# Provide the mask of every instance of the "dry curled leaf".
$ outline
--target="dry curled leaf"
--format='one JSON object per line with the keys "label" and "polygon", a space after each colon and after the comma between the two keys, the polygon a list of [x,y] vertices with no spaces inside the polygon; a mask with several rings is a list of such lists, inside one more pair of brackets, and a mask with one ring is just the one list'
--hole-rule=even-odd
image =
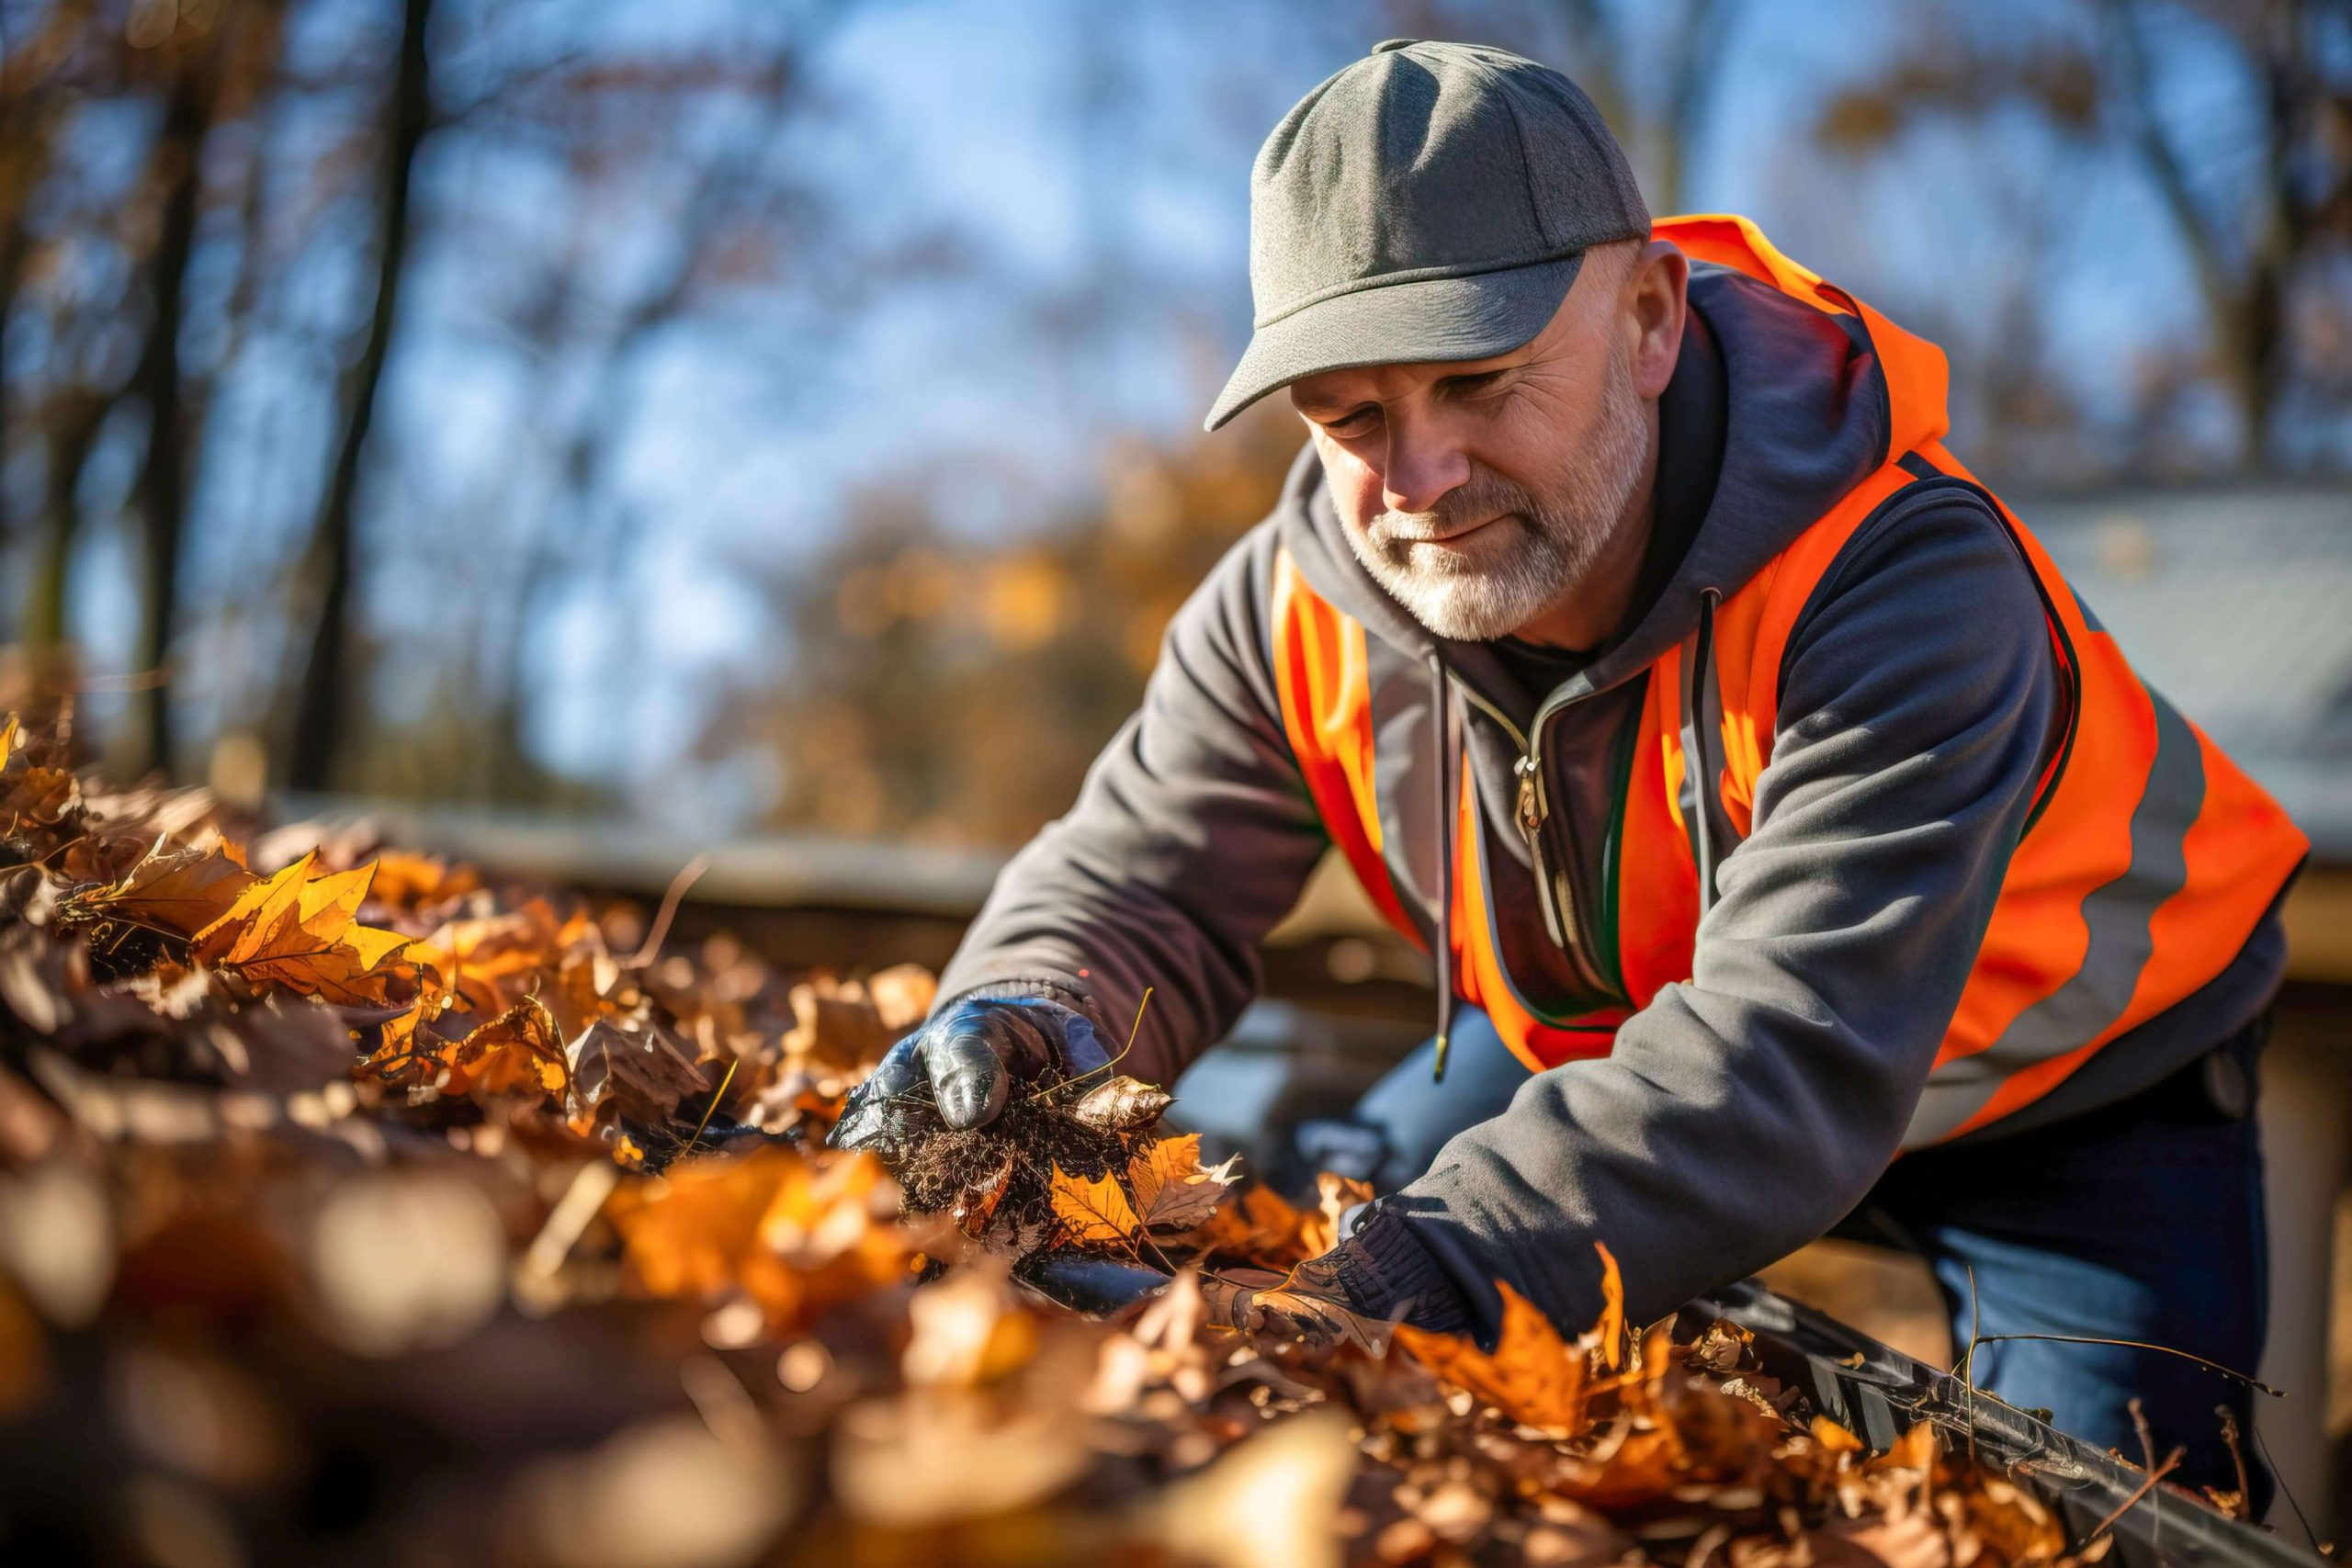
{"label": "dry curled leaf", "polygon": [[1008,1150],[995,1174],[969,1185],[950,1211],[950,1216],[966,1235],[978,1237],[985,1231],[1001,1202],[1016,1171],[1018,1161],[1012,1151]]}
{"label": "dry curled leaf", "polygon": [[529,998],[473,1031],[441,1054],[448,1074],[442,1086],[445,1092],[539,1096],[561,1094],[570,1079],[567,1061],[548,1010],[534,998]]}
{"label": "dry curled leaf", "polygon": [[638,1122],[655,1122],[673,1114],[686,1096],[707,1094],[710,1088],[700,1067],[667,1031],[653,1023],[625,1025],[599,1018],[583,1030],[566,1049],[570,1077],[566,1111],[576,1129],[585,1130],[607,1106]]}
{"label": "dry curled leaf", "polygon": [[1121,1075],[1096,1086],[1069,1104],[1065,1112],[1072,1119],[1107,1132],[1133,1134],[1149,1130],[1172,1102],[1174,1098],[1159,1087]]}
{"label": "dry curled leaf", "polygon": [[5,805],[10,831],[29,826],[48,826],[59,823],[74,812],[81,798],[78,779],[69,769],[31,766],[11,782]]}
{"label": "dry curled leaf", "polygon": [[909,1232],[892,1223],[898,1195],[876,1160],[863,1156],[820,1164],[786,1148],[767,1146],[741,1156],[705,1156],[683,1162],[661,1178],[629,1179],[611,1191],[604,1211],[621,1236],[631,1281],[645,1295],[707,1300],[740,1292],[759,1304],[773,1333],[807,1322],[832,1303],[863,1299],[906,1278],[917,1254]]}
{"label": "dry curled leaf", "polygon": [[1308,1234],[1317,1216],[1296,1207],[1263,1183],[1245,1187],[1229,1201],[1221,1203],[1192,1239],[1196,1246],[1226,1257],[1284,1269],[1315,1254],[1308,1245]]}
{"label": "dry curled leaf", "polygon": [[1343,1178],[1326,1172],[1317,1176],[1318,1208],[1308,1219],[1301,1238],[1310,1256],[1318,1256],[1337,1246],[1340,1236],[1342,1220],[1349,1211],[1374,1199],[1374,1193],[1369,1181]]}

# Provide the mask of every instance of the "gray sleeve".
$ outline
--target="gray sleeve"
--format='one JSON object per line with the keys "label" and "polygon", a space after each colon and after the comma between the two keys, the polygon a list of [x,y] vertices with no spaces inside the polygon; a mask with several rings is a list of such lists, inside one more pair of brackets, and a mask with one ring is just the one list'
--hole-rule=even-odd
{"label": "gray sleeve", "polygon": [[1012,859],[941,980],[942,1002],[976,992],[1049,996],[1092,1014],[1111,1050],[1123,1043],[1147,985],[1154,991],[1125,1072],[1163,1083],[1225,1032],[1261,983],[1256,943],[1292,907],[1328,841],[1283,731],[1272,671],[1270,622],[1274,527],[1257,527],[1224,558],[1172,620],[1138,711],[1093,763],[1075,807]]}
{"label": "gray sleeve", "polygon": [[1751,835],[1719,867],[1719,901],[1699,930],[1691,981],[1671,985],[1620,1029],[1611,1055],[1535,1074],[1503,1114],[1450,1141],[1429,1173],[1387,1205],[1490,1330],[1499,1303],[1488,1280],[1503,1278],[1564,1325],[1587,1325],[1599,1309],[1597,1240],[1622,1264],[1626,1308],[1637,1322],[1664,1314],[1692,1295],[1747,1275],[1823,1233],[1862,1198],[1895,1154],[1969,973],[2046,755],[2059,684],[2037,589],[1998,521],[1980,500],[1947,490],[1905,497],[1855,536],[1818,586],[1788,647],[1772,760],[1759,779]]}

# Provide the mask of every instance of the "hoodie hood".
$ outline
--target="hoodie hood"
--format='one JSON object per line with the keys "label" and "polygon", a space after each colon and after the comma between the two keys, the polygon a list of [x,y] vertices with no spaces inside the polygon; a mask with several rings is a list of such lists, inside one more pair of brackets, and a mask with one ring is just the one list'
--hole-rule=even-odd
{"label": "hoodie hood", "polygon": [[[1724,377],[1724,446],[1713,494],[1684,556],[1656,599],[1561,688],[1560,696],[1604,690],[1638,674],[1697,627],[1706,591],[1726,596],[1745,583],[1889,456],[1892,413],[1886,382],[1858,318],[1826,313],[1727,266],[1702,262],[1692,265],[1688,301],[1717,347]],[[1457,671],[1482,663],[1483,648],[1436,638],[1380,586],[1359,561],[1330,502],[1319,459],[1310,445],[1285,480],[1281,537],[1310,587],[1384,642],[1421,663],[1435,656]]]}

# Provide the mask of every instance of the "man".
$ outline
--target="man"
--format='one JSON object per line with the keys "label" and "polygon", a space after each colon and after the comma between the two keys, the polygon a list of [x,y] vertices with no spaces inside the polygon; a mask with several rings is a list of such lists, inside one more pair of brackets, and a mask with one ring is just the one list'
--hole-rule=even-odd
{"label": "man", "polygon": [[[1476,1080],[1514,1058],[1517,1089],[1404,1168],[1335,1249],[1268,1294],[1220,1293],[1234,1321],[1329,1337],[1371,1317],[1491,1335],[1504,1280],[1572,1331],[1598,1312],[1597,1241],[1614,1253],[1637,1321],[1763,1266],[1849,1218],[1927,1256],[1954,1307],[1956,1328],[2162,1343],[2250,1372],[2261,1348],[2264,1234],[2249,1074],[2284,952],[2275,909],[2307,846],[2276,805],[2132,672],[2030,535],[1945,449],[1942,355],[1781,254],[1742,219],[1651,220],[1621,152],[1584,95],[1557,73],[1491,48],[1386,42],[1310,93],[1269,138],[1253,171],[1254,337],[1207,423],[1284,389],[1310,436],[1272,516],[1237,546],[1175,619],[1141,711],[1100,758],[1075,808],[1012,862],[942,983],[943,1008],[878,1070],[862,1107],[928,1077],[949,1123],[993,1117],[1014,1074],[1101,1060],[1097,1034],[1157,987],[1127,1070],[1165,1081],[1224,1032],[1259,980],[1253,947],[1335,844],[1385,916],[1437,961],[1437,1075],[1457,1041]],[[2012,1340],[1979,1353],[1979,1380],[2089,1440],[2136,1449],[2125,1401],[2142,1395],[2162,1441],[2189,1444],[2196,1481],[2232,1483],[2213,1411],[2244,1390],[2185,1359],[2120,1347]]]}

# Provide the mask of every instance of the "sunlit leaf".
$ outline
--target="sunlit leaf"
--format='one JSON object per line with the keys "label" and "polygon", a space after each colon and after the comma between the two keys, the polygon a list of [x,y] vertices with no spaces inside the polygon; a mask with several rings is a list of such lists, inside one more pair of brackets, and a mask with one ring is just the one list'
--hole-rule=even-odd
{"label": "sunlit leaf", "polygon": [[1081,1122],[1109,1132],[1129,1134],[1148,1131],[1173,1101],[1173,1097],[1156,1085],[1122,1076],[1114,1077],[1087,1091],[1069,1105],[1066,1114]]}
{"label": "sunlit leaf", "polygon": [[1504,1308],[1496,1350],[1486,1353],[1466,1337],[1434,1333],[1401,1325],[1396,1330],[1396,1341],[1442,1380],[1466,1391],[1529,1426],[1574,1429],[1582,1420],[1589,1364],[1583,1350],[1565,1340],[1543,1313],[1507,1284],[1498,1284]]}
{"label": "sunlit leaf", "polygon": [[1235,1177],[1233,1158],[1212,1169],[1201,1167],[1199,1156],[1200,1134],[1189,1134],[1164,1139],[1136,1154],[1127,1170],[1143,1227],[1159,1230],[1185,1230],[1204,1223]]}
{"label": "sunlit leaf", "polygon": [[69,911],[79,918],[112,917],[191,937],[221,919],[258,879],[221,851],[173,850],[160,838],[152,851],[115,885],[82,890],[69,901]]}
{"label": "sunlit leaf", "polygon": [[1616,1260],[1607,1247],[1595,1243],[1601,1265],[1602,1311],[1590,1336],[1598,1339],[1599,1353],[1605,1367],[1612,1372],[1623,1367],[1626,1339],[1622,1274]]}
{"label": "sunlit leaf", "polygon": [[334,1003],[353,1006],[384,1005],[399,975],[391,964],[410,943],[400,934],[356,925],[353,918],[367,891],[370,868],[311,878],[315,851],[271,875],[248,885],[220,917],[194,935],[191,951],[198,962],[235,974],[250,984],[274,984]]}
{"label": "sunlit leaf", "polygon": [[1128,1198],[1113,1177],[1085,1178],[1070,1175],[1057,1164],[1052,1168],[1049,1199],[1054,1214],[1062,1222],[1073,1240],[1081,1245],[1120,1246],[1130,1243],[1142,1224]]}

